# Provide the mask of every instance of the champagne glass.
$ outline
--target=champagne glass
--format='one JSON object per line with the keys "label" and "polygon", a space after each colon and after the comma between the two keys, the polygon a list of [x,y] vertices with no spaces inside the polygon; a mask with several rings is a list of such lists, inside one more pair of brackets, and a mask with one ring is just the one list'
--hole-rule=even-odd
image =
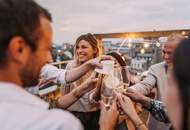
{"label": "champagne glass", "polygon": [[107,107],[109,108],[110,104],[112,104],[112,101],[115,97],[117,93],[120,93],[124,91],[128,86],[129,80],[128,76],[127,69],[126,67],[116,67],[118,68],[114,68],[108,73],[107,73],[102,80],[102,86],[101,93],[101,97]]}
{"label": "champagne glass", "polygon": [[[128,86],[129,88],[130,79],[129,72],[127,66],[124,66],[120,67],[114,68],[113,76],[115,77],[113,78],[114,84],[114,94],[116,95],[117,93],[121,93],[125,91],[127,88]],[[119,103],[118,105],[118,109],[120,116],[120,118],[124,118],[125,116],[123,115],[125,115]]]}
{"label": "champagne glass", "polygon": [[110,75],[105,75],[102,80],[101,91],[101,98],[105,104],[107,110],[108,108],[109,110],[109,108],[112,103],[113,98],[114,100],[114,91],[112,83],[111,79],[112,81],[112,78],[110,76],[112,75],[108,74]]}
{"label": "champagne glass", "polygon": [[115,83],[114,82],[115,86],[114,88],[116,92],[121,92],[127,89],[128,86],[129,88],[130,82],[130,77],[129,73],[128,68],[127,66],[124,66],[120,67],[114,68],[114,73],[113,71],[114,78],[113,80]]}

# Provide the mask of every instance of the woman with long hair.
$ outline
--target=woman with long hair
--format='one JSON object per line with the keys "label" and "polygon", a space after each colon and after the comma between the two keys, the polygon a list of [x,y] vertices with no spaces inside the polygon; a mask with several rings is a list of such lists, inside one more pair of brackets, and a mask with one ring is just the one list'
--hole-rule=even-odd
{"label": "woman with long hair", "polygon": [[[92,103],[89,98],[89,95],[94,92],[93,91],[92,89],[91,91],[86,93],[81,97],[73,104],[69,107],[66,109],[68,110],[74,114],[75,116],[79,118],[83,125],[85,129],[86,130],[92,129],[96,130],[99,129],[98,121],[99,119],[99,104],[95,103]],[[99,56],[100,54],[99,43],[95,37],[95,36],[89,33],[87,34],[82,35],[76,39],[74,54],[75,55],[74,60],[68,63],[68,64],[66,67],[66,69],[70,69],[75,68],[94,58]],[[87,79],[89,77],[93,74],[93,71],[90,71],[86,73],[86,74],[76,81],[71,83],[64,86],[63,87],[63,95],[64,95],[70,92],[74,89],[83,84]]]}
{"label": "woman with long hair", "polygon": [[[115,60],[115,67],[120,67],[121,69],[122,76],[123,80],[123,82],[127,83],[131,81],[129,81],[129,77],[130,77],[126,67],[127,65],[124,57],[118,52],[113,51],[113,52],[108,53],[107,55],[108,55],[112,56]],[[122,67],[125,67],[123,70]]]}

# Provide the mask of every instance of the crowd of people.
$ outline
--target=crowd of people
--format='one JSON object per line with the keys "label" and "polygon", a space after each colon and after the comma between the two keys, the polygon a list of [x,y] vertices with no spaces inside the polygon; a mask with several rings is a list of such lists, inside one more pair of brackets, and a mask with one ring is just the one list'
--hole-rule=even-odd
{"label": "crowd of people", "polygon": [[[169,36],[167,41],[163,46],[162,52],[164,61],[154,65],[149,68],[147,76],[140,82],[124,89],[116,94],[109,107],[106,106],[105,102],[101,100],[101,80],[95,71],[96,68],[102,68],[101,61],[108,60],[114,61],[114,68],[127,66],[125,60],[119,52],[111,52],[107,54],[103,54],[103,48],[92,33],[84,34],[77,38],[74,51],[74,59],[68,63],[66,69],[59,69],[50,64],[52,61],[51,51],[52,45],[52,18],[48,10],[39,5],[34,0],[0,0],[0,126],[2,130],[91,130],[134,130],[132,129],[141,130],[190,130],[189,110],[190,106],[189,102],[190,96],[190,60],[189,56],[190,50],[190,38],[177,34],[173,34]],[[50,109],[49,104],[38,97],[29,92],[27,88],[43,85],[41,81],[61,83],[62,95],[55,100],[55,107]],[[139,117],[138,113],[139,109],[135,104],[140,104],[151,113],[147,124]],[[124,69],[122,72],[123,82],[130,83],[129,73]],[[155,86],[157,91],[155,99],[151,99],[148,95]],[[122,120],[118,121],[122,115]]]}

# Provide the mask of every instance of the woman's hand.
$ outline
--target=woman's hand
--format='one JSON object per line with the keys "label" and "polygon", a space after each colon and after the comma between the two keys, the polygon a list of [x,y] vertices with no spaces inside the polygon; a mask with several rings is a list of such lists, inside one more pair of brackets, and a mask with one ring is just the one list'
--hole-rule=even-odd
{"label": "woman's hand", "polygon": [[75,88],[70,92],[60,97],[59,98],[57,101],[57,105],[58,107],[66,109],[67,108],[75,102],[82,96],[86,93],[93,89],[94,88],[96,83],[98,79],[96,77],[95,79],[95,74],[92,74],[88,79],[79,86]]}
{"label": "woman's hand", "polygon": [[99,79],[95,77],[95,73],[92,73],[92,75],[78,87],[76,88],[75,88],[74,92],[75,90],[75,95],[78,97],[80,97],[86,93],[90,91],[96,87],[96,84],[98,80]]}
{"label": "woman's hand", "polygon": [[133,103],[130,98],[124,95],[118,94],[117,97],[122,108],[125,113],[127,114],[134,124],[136,128],[136,129],[141,130],[147,130],[146,126],[144,124],[141,120],[139,116],[138,116]]}
{"label": "woman's hand", "polygon": [[97,57],[86,62],[88,63],[93,67],[103,68],[102,67],[102,65],[100,63],[101,61],[106,60],[113,60],[113,57],[111,56],[106,55],[102,55],[102,56]]}
{"label": "woman's hand", "polygon": [[114,130],[115,126],[116,126],[119,113],[118,114],[117,108],[116,101],[115,99],[112,103],[112,104],[109,108],[108,110],[108,108],[104,103],[103,101],[100,101],[100,105],[101,111],[99,122],[100,128],[100,130]]}
{"label": "woman's hand", "polygon": [[119,94],[117,94],[117,98],[121,106],[121,107],[126,114],[131,118],[135,113],[136,115],[136,111],[133,103],[129,97]]}

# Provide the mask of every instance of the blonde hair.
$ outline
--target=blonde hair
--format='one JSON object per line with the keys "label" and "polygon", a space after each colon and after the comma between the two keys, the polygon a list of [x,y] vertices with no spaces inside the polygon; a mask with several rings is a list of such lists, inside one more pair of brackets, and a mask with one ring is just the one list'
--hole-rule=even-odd
{"label": "blonde hair", "polygon": [[77,62],[77,64],[79,64],[78,59],[76,53],[77,46],[80,41],[83,40],[87,41],[92,47],[95,51],[96,49],[96,52],[94,56],[94,58],[100,56],[102,51],[101,52],[100,46],[101,48],[100,43],[93,34],[89,33],[86,34],[84,34],[78,37],[75,44],[74,53],[75,56],[74,57]]}

